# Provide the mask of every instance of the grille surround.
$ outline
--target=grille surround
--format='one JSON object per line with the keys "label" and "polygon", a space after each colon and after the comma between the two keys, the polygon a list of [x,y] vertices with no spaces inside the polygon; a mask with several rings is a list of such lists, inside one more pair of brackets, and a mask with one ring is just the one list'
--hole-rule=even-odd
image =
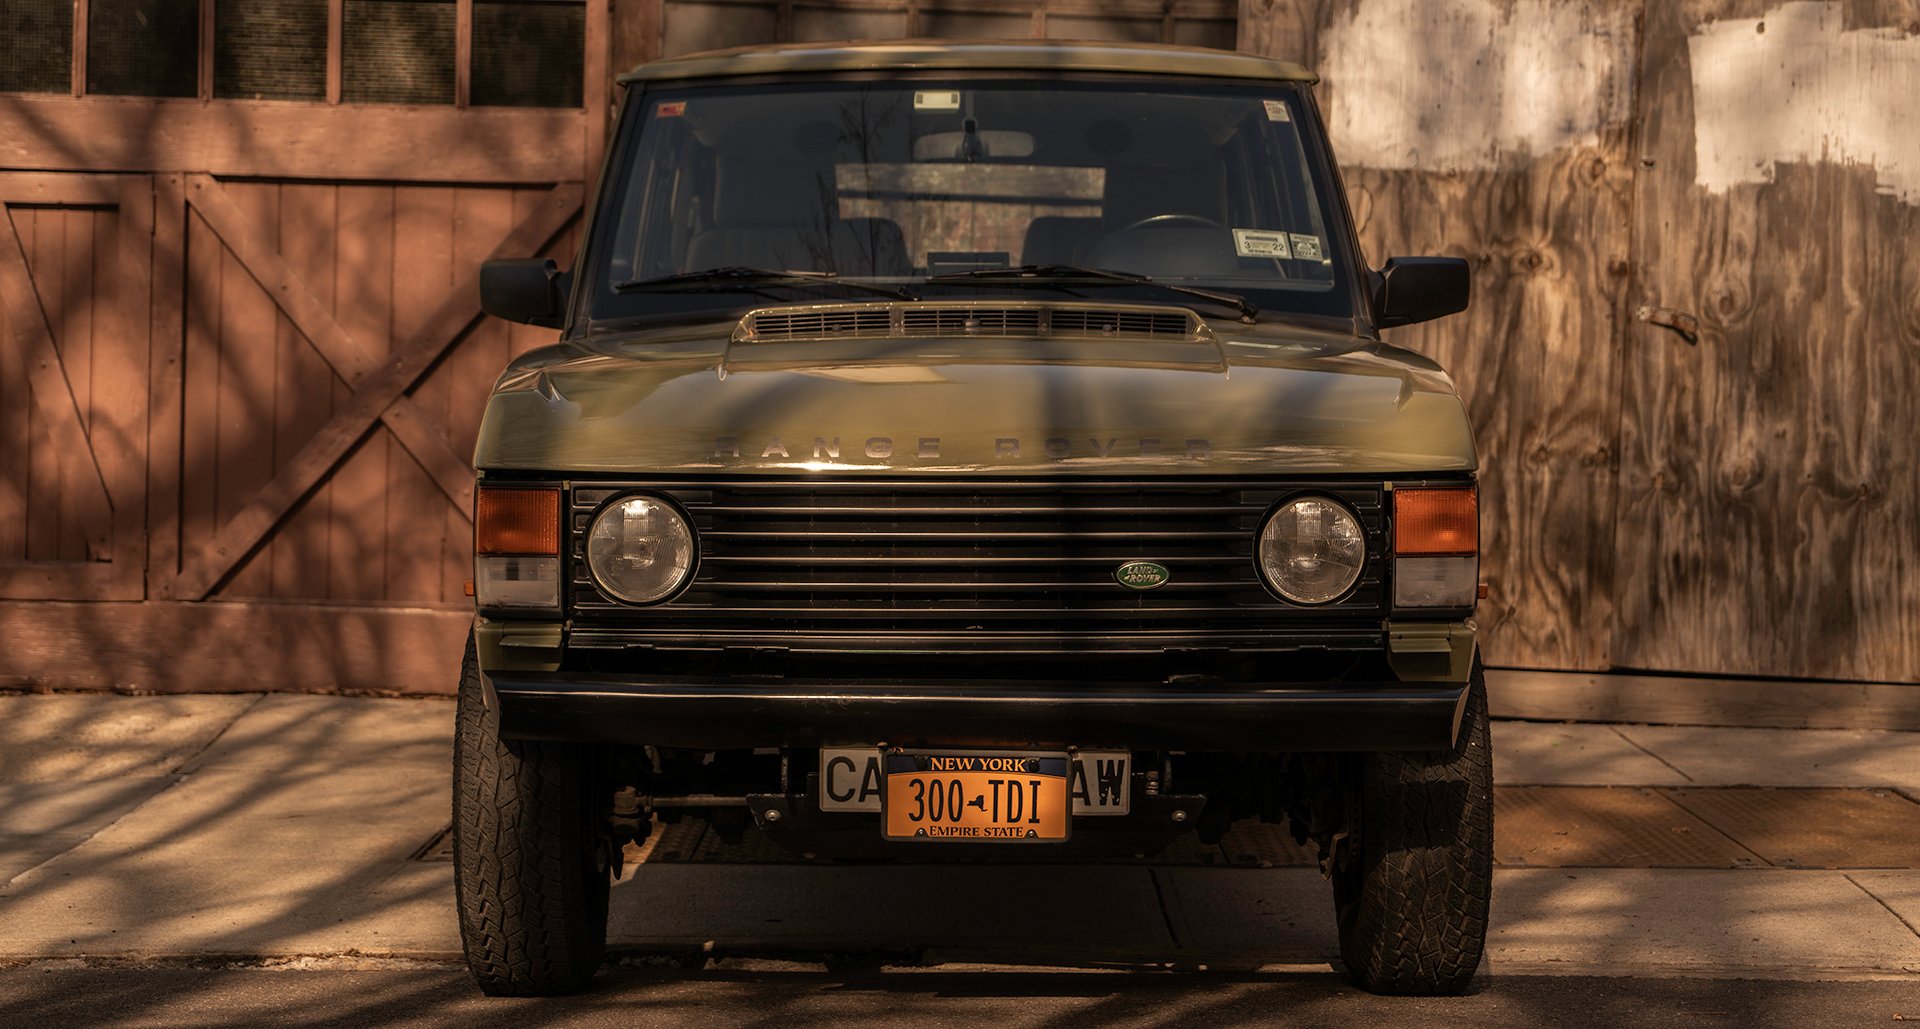
{"label": "grille surround", "polygon": [[[1154,651],[1191,647],[1279,650],[1301,645],[1289,632],[1377,630],[1387,611],[1387,519],[1382,486],[1336,482],[778,481],[580,482],[569,489],[570,550],[568,602],[576,642],[612,632],[621,646],[699,649],[762,647],[807,651],[1118,650]],[[601,506],[635,492],[666,496],[689,516],[700,544],[699,564],[692,582],[667,602],[641,607],[624,604],[601,592],[583,566],[584,530]],[[1278,503],[1308,493],[1333,496],[1356,514],[1366,531],[1368,560],[1359,583],[1340,600],[1311,607],[1290,603],[1274,593],[1261,576],[1254,551],[1260,526]],[[1150,591],[1131,590],[1114,580],[1116,568],[1131,561],[1152,561],[1170,569],[1171,581]]]}

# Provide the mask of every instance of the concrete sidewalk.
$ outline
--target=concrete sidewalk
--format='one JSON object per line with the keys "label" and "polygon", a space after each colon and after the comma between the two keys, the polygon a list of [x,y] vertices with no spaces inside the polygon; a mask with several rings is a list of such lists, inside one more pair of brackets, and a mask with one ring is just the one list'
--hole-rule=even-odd
{"label": "concrete sidewalk", "polygon": [[[417,858],[447,825],[452,703],[319,696],[0,696],[0,964],[62,958],[135,962],[457,960],[449,864]],[[1314,869],[1185,865],[1017,866],[832,866],[646,862],[614,889],[613,943],[635,951],[746,953],[815,960],[841,953],[896,955],[918,962],[1238,968],[1277,965],[1326,970],[1335,952],[1329,889]],[[1803,860],[1808,853],[1849,854],[1841,834],[1739,840],[1752,867],[1696,868],[1517,867],[1511,854],[1496,875],[1490,970],[1510,974],[1920,979],[1919,834],[1882,839],[1874,862]],[[1563,798],[1676,798],[1694,806],[1708,786],[1855,788],[1862,804],[1910,805],[1920,797],[1920,734],[1514,723],[1495,724],[1496,778],[1505,787],[1649,787],[1643,791],[1538,791],[1549,837],[1553,818],[1588,818]],[[1678,820],[1657,830],[1709,832]],[[1738,791],[1743,802],[1771,791]]]}

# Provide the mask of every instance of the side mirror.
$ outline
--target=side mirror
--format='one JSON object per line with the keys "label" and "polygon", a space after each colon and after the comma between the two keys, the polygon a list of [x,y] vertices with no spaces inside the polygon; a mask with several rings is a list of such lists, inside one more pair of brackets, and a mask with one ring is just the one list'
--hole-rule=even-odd
{"label": "side mirror", "polygon": [[1383,329],[1431,320],[1465,310],[1470,300],[1470,270],[1467,260],[1448,257],[1394,257],[1389,259],[1378,274],[1375,296],[1378,327]]}
{"label": "side mirror", "polygon": [[507,320],[551,328],[560,328],[563,318],[562,313],[569,285],[569,275],[560,271],[552,259],[512,259],[486,261],[481,269],[479,282],[481,305],[485,313]]}

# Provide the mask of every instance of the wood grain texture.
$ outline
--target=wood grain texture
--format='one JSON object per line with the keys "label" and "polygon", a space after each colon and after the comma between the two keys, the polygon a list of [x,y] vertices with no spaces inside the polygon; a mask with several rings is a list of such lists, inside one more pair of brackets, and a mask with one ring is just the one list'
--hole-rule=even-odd
{"label": "wood grain texture", "polygon": [[1805,729],[1863,729],[1920,732],[1920,685],[1866,682],[1795,681],[1490,669],[1487,678],[1490,712],[1494,717],[1546,721],[1608,722]]}
{"label": "wood grain texture", "polygon": [[[390,428],[373,431],[331,477],[334,505],[329,525],[327,597],[337,600],[357,598],[379,603],[389,598],[393,571],[385,518],[394,501],[388,485],[391,465],[409,458]],[[344,330],[365,343],[376,365],[389,355],[393,333],[394,252],[398,238],[392,219],[394,188],[382,185],[340,185],[334,225],[335,316]],[[455,456],[429,417],[421,426],[462,471],[461,493],[470,498],[472,474],[467,458]],[[450,502],[429,480],[416,502],[418,510],[434,510]],[[350,398],[351,386],[336,382],[332,397],[336,409]],[[418,411],[410,402],[405,409]]]}
{"label": "wood grain texture", "polygon": [[[292,507],[306,497],[373,426],[385,410],[424,376],[450,345],[478,319],[478,264],[461,270],[455,288],[437,304],[418,335],[397,346],[387,362],[361,382],[361,386],[303,446],[296,455],[250,493],[233,514],[224,516],[214,536],[201,545],[182,571],[178,595],[192,599],[204,598],[231,575],[247,576],[244,566]],[[578,185],[564,184],[551,189],[537,210],[503,239],[490,253],[501,256],[539,251],[579,213],[582,195]]]}
{"label": "wood grain texture", "polygon": [[[1343,166],[1346,188],[1367,256],[1376,265],[1392,254],[1441,254],[1464,257],[1472,264],[1473,298],[1467,314],[1387,333],[1388,342],[1429,355],[1449,369],[1462,391],[1475,431],[1481,459],[1482,576],[1492,591],[1479,609],[1487,661],[1504,665],[1588,669],[1608,666],[1613,565],[1614,435],[1618,398],[1616,335],[1625,298],[1632,172],[1626,122],[1605,124],[1593,144],[1557,148],[1542,154],[1489,152],[1485,168],[1461,171]],[[1242,48],[1307,64],[1328,77],[1315,92],[1324,111],[1340,89],[1339,68],[1326,68],[1328,36],[1358,15],[1359,0],[1288,3],[1248,0],[1242,4]],[[1412,68],[1439,60],[1408,53],[1391,58]],[[1633,69],[1624,66],[1608,70],[1625,87]]]}
{"label": "wood grain texture", "polygon": [[[64,496],[83,531],[85,546],[105,557],[111,530],[112,506],[86,431],[82,412],[40,296],[19,231],[19,212],[6,211],[10,216],[0,226],[0,303],[5,305],[10,347],[16,348],[32,404],[34,423],[44,432],[45,460],[29,463],[29,474],[39,480],[25,499],[39,514],[28,513],[29,539],[27,557],[55,558],[58,545],[57,523],[49,518]],[[36,546],[32,533],[37,525],[48,526],[43,538]],[[56,477],[50,482],[33,472],[44,467]],[[83,294],[74,305],[91,305],[91,294]],[[59,266],[50,261],[45,267],[57,278]],[[54,310],[64,315],[66,305],[60,304]],[[80,326],[77,317],[73,323],[77,335]],[[82,351],[76,339],[75,353]]]}
{"label": "wood grain texture", "polygon": [[[325,398],[329,370],[351,389],[379,368],[384,352],[347,331],[336,317],[333,299],[320,293],[319,282],[331,293],[332,256],[337,240],[333,185],[288,185],[281,187],[280,208],[283,217],[296,219],[288,250],[307,267],[299,269],[239,210],[226,189],[209,176],[188,177],[188,198],[246,271],[280,309],[297,340],[282,340],[291,350],[282,361],[306,361],[316,357],[324,364],[308,369],[307,398]],[[472,469],[467,458],[454,450],[442,433],[403,396],[381,418],[434,479],[455,506],[469,515]],[[382,233],[386,226],[361,225],[361,232]],[[297,424],[290,435],[297,440],[305,437]]]}
{"label": "wood grain texture", "polygon": [[472,615],[467,610],[253,602],[104,604],[0,601],[0,686],[169,692],[324,692],[451,693]]}
{"label": "wood grain texture", "polygon": [[[389,600],[396,602],[437,602],[443,600],[444,564],[453,559],[446,551],[446,539],[471,533],[465,522],[434,501],[437,491],[429,474],[405,452],[390,454],[385,533]],[[394,237],[406,243],[394,247],[396,262],[404,262],[408,273],[395,276],[392,283],[393,337],[406,338],[422,331],[435,299],[455,284],[453,187],[410,187],[395,190],[393,213]],[[412,403],[438,426],[447,427],[449,415],[447,376],[437,367],[411,391]]]}
{"label": "wood grain texture", "polygon": [[[1650,5],[1638,107],[1647,159],[1636,188],[1637,302],[1694,312],[1702,325],[1697,348],[1650,324],[1634,328],[1626,346],[1619,548],[1617,663],[1624,666],[1719,673],[1892,681],[1920,681],[1920,443],[1920,250],[1920,208],[1877,190],[1872,165],[1783,161],[1766,183],[1739,184],[1717,194],[1697,185],[1690,37],[1709,22],[1767,17],[1768,4],[1750,1]],[[1848,4],[1850,26],[1906,26],[1920,19],[1920,3]]]}
{"label": "wood grain texture", "polygon": [[170,600],[179,566],[182,454],[184,340],[186,316],[186,206],[183,181],[177,174],[154,177],[150,288],[150,341],[148,396],[147,541],[146,596]]}
{"label": "wood grain texture", "polygon": [[375,105],[337,105],[264,101],[211,101],[95,96],[79,98],[23,94],[0,95],[0,168],[54,171],[196,172],[227,177],[310,177],[319,174],[334,179],[516,183],[576,180],[582,167],[586,135],[583,110]]}

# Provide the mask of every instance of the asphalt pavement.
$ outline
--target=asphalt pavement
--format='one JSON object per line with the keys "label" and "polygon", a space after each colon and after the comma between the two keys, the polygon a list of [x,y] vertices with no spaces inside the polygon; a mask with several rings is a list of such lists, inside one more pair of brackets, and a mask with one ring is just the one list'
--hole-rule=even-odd
{"label": "asphalt pavement", "polygon": [[1385,1000],[1356,994],[1338,978],[1327,884],[1257,838],[1140,861],[1100,865],[918,866],[804,864],[750,846],[651,851],[614,889],[614,964],[592,995],[556,1002],[491,1001],[477,996],[459,968],[449,863],[436,857],[447,822],[450,702],[299,696],[129,697],[93,694],[0,696],[0,1025],[410,1022],[802,1024],[829,1021],[1181,1024],[1199,1021],[1319,1023],[1400,1016],[1447,1024],[1883,1024],[1920,1012],[1920,733],[1495,723],[1499,818],[1493,923],[1480,990],[1458,1000]]}

